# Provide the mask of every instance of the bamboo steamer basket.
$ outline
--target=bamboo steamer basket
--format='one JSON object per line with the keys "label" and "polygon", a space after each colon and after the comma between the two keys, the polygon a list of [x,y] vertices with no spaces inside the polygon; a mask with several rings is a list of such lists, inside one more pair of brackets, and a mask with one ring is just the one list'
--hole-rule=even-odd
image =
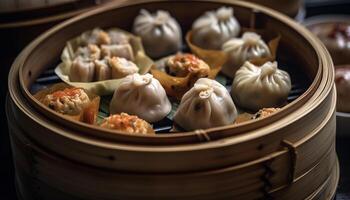
{"label": "bamboo steamer basket", "polygon": [[[22,199],[203,199],[249,199],[264,198],[287,199],[330,199],[334,195],[339,175],[335,147],[335,95],[333,65],[329,55],[324,47],[310,32],[278,12],[247,2],[222,0],[218,1],[152,1],[128,2],[122,6],[116,3],[89,12],[67,21],[51,29],[31,43],[17,58],[12,67],[9,76],[9,88],[10,94],[7,105],[7,114],[15,163],[18,192]],[[223,5],[234,7],[236,16],[241,24],[280,33],[282,38],[278,54],[278,58],[291,57],[307,76],[310,80],[307,90],[277,113],[269,117],[235,126],[226,126],[191,132],[150,136],[133,136],[102,129],[62,118],[37,102],[30,93],[30,87],[41,73],[57,62],[62,49],[66,41],[86,30],[96,27],[107,27],[116,26],[130,31],[134,19],[141,7],[151,10],[162,9],[169,10],[181,24],[184,31],[189,29],[193,20],[206,11],[217,8]],[[185,10],[190,7],[197,7],[189,12]],[[114,21],[106,19],[124,19]]]}
{"label": "bamboo steamer basket", "polygon": [[297,16],[301,9],[303,5],[303,0],[284,0],[282,4],[279,0],[248,0],[251,2],[263,5],[269,7],[287,15],[293,18]]}
{"label": "bamboo steamer basket", "polygon": [[[4,0],[0,2],[0,35],[3,39],[3,48],[7,48],[7,51],[4,51],[4,57],[1,61],[9,66],[17,54],[32,40],[40,34],[54,25],[72,17],[85,12],[100,5],[110,2],[110,0],[19,0],[15,1],[11,0]],[[124,0],[117,1],[122,4]]]}

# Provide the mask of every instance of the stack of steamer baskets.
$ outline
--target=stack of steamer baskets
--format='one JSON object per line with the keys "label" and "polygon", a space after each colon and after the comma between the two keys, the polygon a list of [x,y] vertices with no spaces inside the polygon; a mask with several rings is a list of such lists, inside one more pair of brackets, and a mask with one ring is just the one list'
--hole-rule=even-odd
{"label": "stack of steamer baskets", "polygon": [[[12,67],[9,76],[9,87],[10,95],[7,102],[7,112],[16,171],[16,182],[20,199],[181,199],[314,199],[333,199],[339,177],[338,164],[335,149],[335,106],[336,98],[333,79],[334,75],[331,58],[325,49],[311,33],[290,19],[275,11],[251,3],[224,0],[208,1],[152,1],[130,2],[122,6],[114,4],[80,15],[51,29],[31,43],[18,57]],[[216,9],[222,6],[228,6],[234,9],[235,16],[242,26],[263,29],[270,33],[279,33],[281,37],[276,60],[287,65],[293,81],[293,88],[289,96],[290,102],[278,112],[265,118],[249,121],[236,125],[231,125],[190,132],[147,135],[132,135],[108,130],[63,118],[54,112],[48,112],[33,96],[30,91],[36,80],[59,62],[61,52],[68,40],[96,27],[106,28],[115,27],[130,31],[134,20],[142,8],[153,11],[160,9],[169,11],[178,21],[184,33],[189,30],[194,20],[207,11]]]}

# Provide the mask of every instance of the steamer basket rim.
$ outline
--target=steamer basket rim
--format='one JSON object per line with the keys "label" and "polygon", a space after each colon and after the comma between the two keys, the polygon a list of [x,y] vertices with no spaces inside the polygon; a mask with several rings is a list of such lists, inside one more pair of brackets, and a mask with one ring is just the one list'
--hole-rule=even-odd
{"label": "steamer basket rim", "polygon": [[[29,54],[29,50],[34,48],[42,41],[49,36],[55,32],[68,25],[78,21],[82,18],[86,18],[105,11],[116,9],[119,7],[131,6],[135,4],[143,3],[162,2],[166,2],[163,0],[151,1],[143,0],[137,3],[133,2],[121,6],[116,4],[117,3],[107,6],[103,6],[94,10],[84,13],[77,17],[75,17],[64,22],[47,31],[25,48],[25,49],[16,60],[12,67],[10,75],[13,74],[16,67],[20,66],[19,73],[20,81],[22,92],[26,95],[30,97],[31,95],[28,90],[24,87],[23,78],[23,68],[24,60]],[[288,25],[299,33],[303,32],[309,33],[306,29],[297,24],[287,17],[273,10],[247,2],[237,1],[233,2],[226,0],[212,1],[214,0],[194,0],[197,2],[231,3],[231,4],[245,7],[250,9],[257,10],[284,23]],[[309,34],[305,34],[304,37],[309,40],[310,44],[316,49],[323,49],[323,50],[315,50],[319,58],[319,65],[320,65],[315,79],[307,90],[299,98],[285,107],[290,107],[294,104],[298,103],[299,99],[305,98],[306,94],[317,84],[317,76],[321,76],[322,70],[320,66],[324,66],[328,63],[323,63],[324,59],[321,59],[322,55],[327,57],[327,52],[325,55],[324,48],[320,47],[317,39]],[[187,132],[185,133],[180,133],[172,135],[160,136],[156,136],[157,138],[164,137],[176,137],[188,135],[193,135],[193,132]],[[225,126],[214,128],[204,130],[209,133],[228,129],[231,126]],[[268,119],[268,118],[260,120],[236,126],[235,128],[245,126],[249,124],[254,123]],[[15,94],[9,89],[10,93],[12,99],[15,99]],[[332,87],[328,87],[326,93],[329,93]],[[110,130],[98,129],[96,130],[108,132]],[[10,89],[12,84],[9,77],[9,87]],[[258,137],[265,135],[261,131]],[[18,102],[15,101],[18,107],[19,107]],[[90,126],[83,124],[89,128],[91,128]],[[140,136],[143,137],[151,137],[149,136]],[[138,136],[130,136],[133,137],[140,137]],[[299,118],[303,116],[300,114]],[[111,131],[113,135],[116,134]],[[331,78],[333,75],[331,72]]]}

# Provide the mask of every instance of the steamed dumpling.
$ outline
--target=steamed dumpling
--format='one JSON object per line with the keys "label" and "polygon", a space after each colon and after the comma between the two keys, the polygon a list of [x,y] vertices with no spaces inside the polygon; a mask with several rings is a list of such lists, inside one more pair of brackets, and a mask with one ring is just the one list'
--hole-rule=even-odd
{"label": "steamed dumpling", "polygon": [[91,31],[92,32],[87,32],[82,34],[79,39],[80,39],[80,43],[83,45],[94,44],[96,45],[111,44],[111,38],[108,33],[103,30],[99,28],[96,28]]}
{"label": "steamed dumpling", "polygon": [[137,134],[150,135],[154,135],[155,133],[152,127],[149,123],[142,119],[141,119],[134,115],[129,115],[126,113],[122,113],[120,114],[115,114],[108,117],[104,119],[100,126],[101,127],[109,129],[114,130],[125,132],[129,134]]}
{"label": "steamed dumpling", "polygon": [[232,124],[237,116],[237,111],[235,105],[232,100],[228,92],[225,87],[216,81],[206,78],[200,78],[194,85],[182,98],[179,107],[174,116],[174,120],[177,124],[183,128],[188,131],[198,129],[202,129]]}
{"label": "steamed dumpling", "polygon": [[192,26],[192,42],[196,45],[202,48],[207,49],[214,49],[219,50],[225,42],[232,38],[237,36],[240,31],[240,26],[233,14],[233,8],[229,7],[222,7],[215,11],[211,11],[207,12],[195,21]]}
{"label": "steamed dumpling", "polygon": [[77,115],[83,111],[90,103],[91,102],[89,97],[82,88],[65,88],[65,89],[56,91],[51,94],[47,94],[41,101],[45,105],[51,109],[59,113],[69,115]]}
{"label": "steamed dumpling", "polygon": [[262,40],[261,36],[253,32],[245,32],[241,38],[234,38],[224,43],[222,47],[223,51],[227,53],[228,59],[221,71],[226,75],[232,78],[239,67],[243,65],[245,61],[248,61],[252,59],[261,58],[271,56],[271,53],[267,44]]}
{"label": "steamed dumpling", "polygon": [[95,64],[92,60],[84,58],[80,56],[76,58],[75,58],[70,69],[69,78],[71,82],[91,82],[94,80],[95,68]]}
{"label": "steamed dumpling", "polygon": [[94,61],[95,67],[95,80],[97,81],[101,81],[108,80],[112,78],[112,71],[110,66],[109,65],[109,58],[105,58],[102,60],[96,60]]}
{"label": "steamed dumpling", "polygon": [[142,38],[142,41],[145,48],[146,53],[152,57],[159,57],[174,53],[181,49],[182,43],[182,34],[181,29],[178,23],[167,11],[159,10],[155,13],[152,14],[147,11],[142,9],[139,14],[134,21],[133,30],[134,33]]}
{"label": "steamed dumpling", "polygon": [[134,57],[131,45],[129,44],[115,44],[113,45],[102,45],[101,48],[101,56],[104,57],[122,57],[132,61],[134,60]]}
{"label": "steamed dumpling", "polygon": [[116,79],[125,77],[125,76],[136,73],[140,70],[139,69],[136,64],[124,58],[118,57],[114,57],[109,59],[109,64],[111,68],[111,74],[112,78]]}
{"label": "steamed dumpling", "polygon": [[79,57],[80,56],[84,58],[93,60],[100,59],[101,55],[101,51],[99,47],[98,46],[93,44],[89,44],[88,46],[80,47],[77,50],[75,54],[75,57]]}
{"label": "steamed dumpling", "polygon": [[166,62],[166,66],[168,67],[169,74],[175,76],[180,77],[184,77],[191,73],[196,74],[197,74],[197,77],[205,77],[209,76],[210,68],[207,63],[195,56],[196,55],[185,53],[186,54],[179,53],[175,55],[170,57],[169,58]]}
{"label": "steamed dumpling", "polygon": [[124,78],[116,89],[114,93],[113,97],[110,103],[110,113],[112,114],[125,112],[126,113],[139,116],[140,118],[144,119],[149,122],[155,122],[159,121],[165,117],[171,110],[171,106],[170,102],[167,97],[164,89],[161,85],[158,80],[154,78],[151,74],[142,75],[135,73]]}
{"label": "steamed dumpling", "polygon": [[284,103],[287,99],[289,93],[291,89],[291,82],[289,74],[286,72],[277,68],[277,62],[267,62],[261,66],[256,66],[251,63],[247,61],[236,73],[232,86],[231,94],[235,103],[244,108],[256,111],[263,108],[270,107],[276,107]]}

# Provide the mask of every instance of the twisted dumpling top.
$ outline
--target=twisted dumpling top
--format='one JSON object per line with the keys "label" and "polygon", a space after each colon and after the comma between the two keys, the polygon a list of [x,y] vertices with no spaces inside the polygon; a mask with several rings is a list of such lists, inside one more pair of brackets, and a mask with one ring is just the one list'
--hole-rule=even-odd
{"label": "twisted dumpling top", "polygon": [[192,40],[194,44],[202,48],[209,49],[220,49],[224,42],[238,35],[240,31],[240,26],[233,14],[233,8],[229,7],[222,7],[215,11],[211,11],[207,12],[195,21],[192,26]]}
{"label": "twisted dumpling top", "polygon": [[276,107],[280,105],[285,102],[291,89],[291,82],[290,77],[288,73],[282,70],[278,69],[277,62],[267,62],[261,66],[257,66],[247,61],[236,73],[232,86],[231,94],[235,102],[242,107],[252,110],[258,110],[262,108],[271,107]]}

